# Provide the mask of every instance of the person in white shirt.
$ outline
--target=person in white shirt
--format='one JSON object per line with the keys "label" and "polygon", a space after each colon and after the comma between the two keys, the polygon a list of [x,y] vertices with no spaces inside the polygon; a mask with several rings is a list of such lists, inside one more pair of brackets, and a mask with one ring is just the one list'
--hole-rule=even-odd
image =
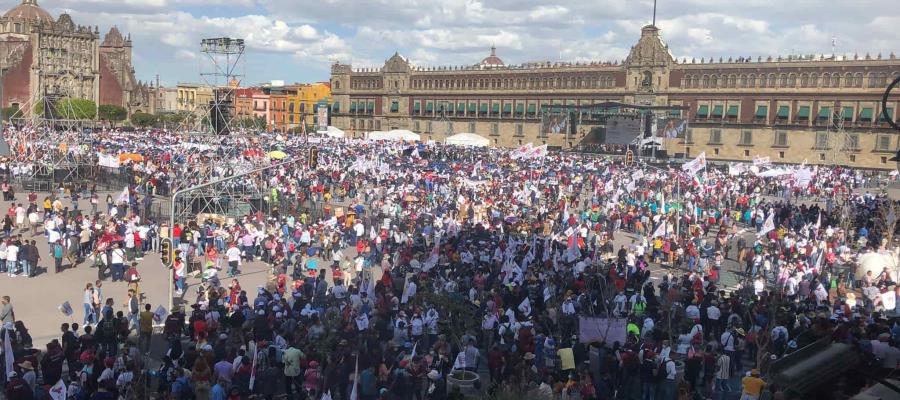
{"label": "person in white shirt", "polygon": [[620,291],[613,299],[614,309],[613,311],[615,315],[620,315],[618,316],[624,315],[627,298],[624,293]]}
{"label": "person in white shirt", "polygon": [[232,243],[226,252],[226,257],[228,261],[229,267],[229,277],[232,277],[238,274],[238,268],[240,264],[241,260],[241,252],[239,248],[233,243]]}
{"label": "person in white shirt", "polygon": [[18,259],[19,247],[12,242],[10,242],[6,249],[6,257],[5,261],[9,277],[14,277],[18,276]]}

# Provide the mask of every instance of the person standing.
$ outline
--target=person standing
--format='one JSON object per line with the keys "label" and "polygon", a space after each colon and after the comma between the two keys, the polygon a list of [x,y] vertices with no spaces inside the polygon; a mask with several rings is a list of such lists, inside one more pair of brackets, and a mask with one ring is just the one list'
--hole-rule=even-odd
{"label": "person standing", "polygon": [[20,248],[16,241],[9,241],[7,246],[6,255],[6,264],[8,273],[10,277],[16,277],[18,274],[18,264]]}
{"label": "person standing", "polygon": [[14,309],[11,303],[11,298],[8,296],[3,296],[0,300],[0,325],[13,324],[15,323],[15,316]]}
{"label": "person standing", "polygon": [[186,269],[184,263],[179,256],[179,251],[176,251],[176,255],[173,261],[173,276],[174,282],[176,289],[176,295],[180,296],[184,293],[184,289],[186,273]]}
{"label": "person standing", "polygon": [[96,320],[94,314],[93,298],[94,292],[92,283],[87,283],[84,291],[83,298],[84,316],[83,325],[87,326],[97,321]]}
{"label": "person standing", "polygon": [[139,316],[139,348],[142,353],[149,356],[153,327],[153,319],[154,315],[151,310],[152,306],[149,304],[145,304],[144,309]]}
{"label": "person standing", "polygon": [[41,258],[40,256],[40,252],[37,247],[35,240],[31,240],[27,247],[28,251],[24,256],[23,262],[26,266],[26,272],[29,276],[33,276],[38,267]]}
{"label": "person standing", "polygon": [[124,248],[123,250],[117,242],[111,252],[111,278],[113,282],[123,280],[124,271],[124,263],[126,259],[126,254]]}
{"label": "person standing", "polygon": [[723,398],[727,396],[731,389],[729,384],[731,363],[731,359],[727,353],[717,350],[718,356],[716,360],[715,387],[715,391],[718,392],[723,393]]}
{"label": "person standing", "polygon": [[241,252],[235,243],[231,243],[226,253],[227,258],[229,267],[229,277],[233,277],[238,274],[238,268],[240,264],[241,260]]}
{"label": "person standing", "polygon": [[139,303],[138,299],[139,295],[133,290],[129,288],[127,295],[127,300],[126,306],[128,310],[128,317],[129,325],[128,330],[139,329]]}

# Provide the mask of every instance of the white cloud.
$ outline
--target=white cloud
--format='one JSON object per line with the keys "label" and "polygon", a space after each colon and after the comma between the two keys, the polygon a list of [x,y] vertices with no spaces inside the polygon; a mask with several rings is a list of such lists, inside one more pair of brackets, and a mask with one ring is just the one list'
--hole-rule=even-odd
{"label": "white cloud", "polygon": [[[183,68],[184,61],[195,59],[200,40],[205,37],[228,36],[245,38],[248,48],[248,81],[265,81],[274,73],[287,80],[321,80],[327,78],[330,61],[338,60],[360,66],[380,66],[395,50],[407,55],[417,65],[472,65],[488,54],[490,45],[498,46],[498,55],[510,64],[541,60],[600,61],[622,60],[639,37],[640,28],[650,22],[653,0],[462,0],[442,2],[427,0],[40,0],[54,16],[68,9],[77,24],[99,25],[103,33],[114,23],[125,33],[131,33],[136,54],[142,58],[137,72],[148,74],[160,71],[178,76],[174,80],[196,80],[193,68]],[[719,0],[673,0],[659,3],[657,22],[675,57],[750,57],[797,53],[830,53],[832,36],[838,37],[837,53],[884,54],[897,50],[900,39],[900,13],[892,0],[743,0],[739,6]],[[16,6],[21,0],[0,0],[0,7]]]}

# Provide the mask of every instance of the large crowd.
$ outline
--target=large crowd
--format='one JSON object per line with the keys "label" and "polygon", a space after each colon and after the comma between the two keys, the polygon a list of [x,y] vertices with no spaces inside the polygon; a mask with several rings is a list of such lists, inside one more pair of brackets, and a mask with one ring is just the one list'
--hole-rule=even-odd
{"label": "large crowd", "polygon": [[[177,222],[173,228],[147,214],[146,200],[163,188],[194,184],[195,176],[223,177],[271,162],[266,153],[276,149],[303,160],[310,144],[302,138],[227,139],[200,149],[179,135],[156,131],[133,133],[105,132],[78,149],[62,149],[49,143],[11,144],[15,156],[2,163],[4,196],[16,188],[10,182],[64,151],[95,160],[120,153],[141,154],[115,167],[130,180],[126,190],[103,198],[88,185],[64,185],[52,193],[29,193],[28,204],[11,204],[4,220],[0,267],[10,275],[29,275],[41,261],[56,271],[89,260],[98,266],[98,280],[84,288],[82,324],[62,324],[60,336],[38,351],[25,328],[31,316],[15,315],[9,297],[0,305],[1,338],[11,353],[3,374],[8,399],[44,398],[60,386],[74,399],[140,398],[235,399],[250,396],[349,400],[458,398],[475,393],[557,399],[758,398],[764,391],[778,398],[804,397],[770,377],[770,368],[783,357],[824,338],[855,345],[877,360],[880,377],[890,374],[900,359],[900,326],[894,309],[896,270],[861,268],[863,256],[897,257],[893,231],[877,219],[890,204],[878,186],[883,180],[840,167],[701,167],[624,165],[619,160],[591,155],[542,151],[540,147],[503,150],[438,145],[337,140],[317,141],[318,164],[281,166],[238,182],[256,191],[267,207],[233,219],[213,215]],[[140,278],[143,260],[168,238],[176,250],[171,273],[175,292],[184,305],[162,312],[141,301]],[[245,262],[270,265],[269,284],[254,288],[241,287],[239,274]],[[101,291],[104,280],[128,281],[130,289],[126,311],[118,311]],[[854,394],[868,384],[848,379],[830,393]],[[25,229],[42,234],[51,254],[40,254]],[[200,290],[188,291],[187,280],[192,271],[202,271]],[[235,157],[232,166],[208,164],[211,157]],[[598,332],[587,325],[598,321],[617,328]],[[77,198],[90,199],[91,210],[78,210]],[[151,349],[153,336],[165,341],[165,349]],[[200,168],[215,168],[211,174],[197,174]]]}

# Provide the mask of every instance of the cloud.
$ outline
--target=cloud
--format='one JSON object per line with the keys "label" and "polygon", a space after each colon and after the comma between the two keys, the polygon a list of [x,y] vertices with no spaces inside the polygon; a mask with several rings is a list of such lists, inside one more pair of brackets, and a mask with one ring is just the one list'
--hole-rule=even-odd
{"label": "cloud", "polygon": [[[653,0],[460,0],[440,3],[429,0],[41,0],[41,5],[55,15],[68,11],[77,24],[98,25],[104,33],[114,24],[133,37],[137,74],[147,77],[159,72],[166,81],[198,80],[195,68],[184,68],[185,61],[195,60],[202,37],[236,36],[247,41],[247,81],[282,79],[290,81],[327,80],[331,61],[351,62],[356,66],[378,67],[397,50],[419,66],[477,64],[495,44],[500,57],[510,64],[544,60],[595,61],[623,60],[639,37],[641,27],[651,22]],[[829,0],[827,5],[820,0],[743,0],[738,8],[734,3],[717,0],[672,0],[658,3],[657,25],[675,57],[727,57],[820,53],[830,53],[832,37],[837,37],[837,53],[891,53],[900,41],[900,12],[890,0]],[[21,0],[0,0],[0,7],[13,7]]]}

